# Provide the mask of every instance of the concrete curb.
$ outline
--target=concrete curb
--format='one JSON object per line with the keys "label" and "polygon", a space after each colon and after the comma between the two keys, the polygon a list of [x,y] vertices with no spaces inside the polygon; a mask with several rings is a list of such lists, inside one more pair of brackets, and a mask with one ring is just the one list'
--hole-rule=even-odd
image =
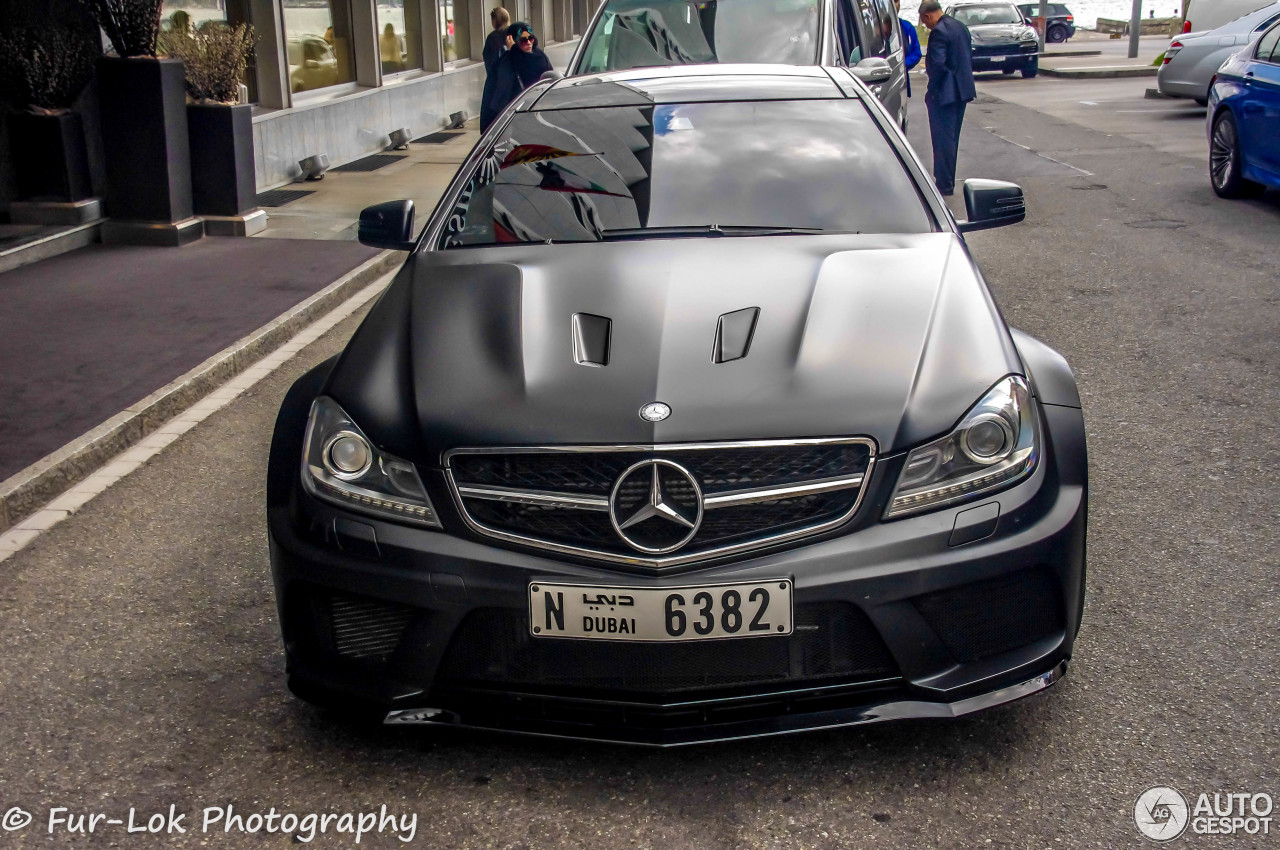
{"label": "concrete curb", "polygon": [[1079,57],[1100,56],[1103,52],[1100,50],[1089,50],[1077,51],[1065,50],[1063,51],[1048,51],[1038,54],[1042,58],[1060,58]]}
{"label": "concrete curb", "polygon": [[105,218],[87,223],[71,226],[36,240],[18,245],[0,252],[0,272],[8,271],[81,248],[99,241],[99,232]]}
{"label": "concrete curb", "polygon": [[1110,78],[1153,77],[1157,75],[1159,69],[1154,66],[1110,66],[1058,69],[1041,66],[1040,73],[1048,76],[1072,79],[1097,79]]}
{"label": "concrete curb", "polygon": [[326,314],[403,261],[401,253],[385,250],[318,292],[155,392],[6,480],[0,483],[0,532],[10,528],[89,476],[112,458],[140,442],[165,423],[218,388],[291,339],[305,327]]}

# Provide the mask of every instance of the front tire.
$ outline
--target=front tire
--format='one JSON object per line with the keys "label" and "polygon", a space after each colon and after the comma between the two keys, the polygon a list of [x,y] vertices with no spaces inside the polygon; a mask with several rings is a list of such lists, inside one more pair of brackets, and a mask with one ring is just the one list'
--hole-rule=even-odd
{"label": "front tire", "polygon": [[1225,108],[1214,120],[1210,141],[1210,175],[1212,188],[1219,197],[1231,199],[1257,196],[1263,191],[1264,187],[1243,177],[1238,129],[1233,114]]}
{"label": "front tire", "polygon": [[1003,68],[1001,70],[1002,74],[1007,76],[1013,74],[1018,69],[1012,68]]}
{"label": "front tire", "polygon": [[1038,72],[1038,60],[1033,60],[1023,67],[1021,73],[1023,78],[1033,78],[1037,76]]}

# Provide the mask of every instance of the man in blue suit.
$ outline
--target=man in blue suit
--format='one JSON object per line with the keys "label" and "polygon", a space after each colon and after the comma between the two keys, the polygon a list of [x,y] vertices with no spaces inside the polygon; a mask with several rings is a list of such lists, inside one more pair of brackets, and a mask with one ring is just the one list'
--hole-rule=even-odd
{"label": "man in blue suit", "polygon": [[[903,60],[904,64],[907,97],[911,97],[910,71],[915,68],[922,58],[922,52],[915,26],[899,16],[899,23],[902,35],[904,54]],[[895,0],[896,8],[900,14],[901,0]]]}
{"label": "man in blue suit", "polygon": [[972,68],[971,37],[968,28],[943,12],[938,0],[924,0],[919,7],[920,20],[930,31],[925,58],[928,82],[925,100],[929,116],[935,184],[943,195],[954,195],[955,172],[961,128],[966,105],[976,97]]}

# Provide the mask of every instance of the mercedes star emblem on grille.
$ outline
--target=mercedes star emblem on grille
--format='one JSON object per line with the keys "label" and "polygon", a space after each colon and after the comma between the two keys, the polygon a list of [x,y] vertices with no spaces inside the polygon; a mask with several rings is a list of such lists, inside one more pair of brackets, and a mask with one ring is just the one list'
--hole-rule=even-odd
{"label": "mercedes star emblem on grille", "polygon": [[639,551],[652,554],[662,554],[678,550],[694,537],[702,521],[703,503],[701,488],[691,473],[681,465],[668,460],[653,459],[638,462],[627,468],[618,478],[611,492],[609,503],[609,516],[614,529],[627,544]]}
{"label": "mercedes star emblem on grille", "polygon": [[651,422],[657,422],[662,421],[669,417],[672,411],[670,406],[661,402],[653,402],[643,406],[639,412],[640,417],[646,421]]}

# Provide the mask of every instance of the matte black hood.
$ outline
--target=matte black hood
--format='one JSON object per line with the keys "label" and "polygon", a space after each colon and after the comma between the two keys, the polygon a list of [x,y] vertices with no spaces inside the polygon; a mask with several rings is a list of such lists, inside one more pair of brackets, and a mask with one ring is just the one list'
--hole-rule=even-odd
{"label": "matte black hood", "polygon": [[[943,434],[999,377],[1023,371],[1006,327],[961,242],[951,233],[907,236],[797,236],[693,238],[565,245],[508,246],[423,253],[413,257],[361,326],[331,376],[327,390],[382,448],[435,466],[443,450],[458,446],[685,442],[818,436],[873,436],[883,454]],[[712,362],[719,316],[754,306],[760,313],[746,357],[728,362]],[[608,364],[597,368],[575,362],[571,327],[575,312],[611,320]],[[655,400],[671,405],[671,417],[655,424],[640,419],[639,408]]]}

